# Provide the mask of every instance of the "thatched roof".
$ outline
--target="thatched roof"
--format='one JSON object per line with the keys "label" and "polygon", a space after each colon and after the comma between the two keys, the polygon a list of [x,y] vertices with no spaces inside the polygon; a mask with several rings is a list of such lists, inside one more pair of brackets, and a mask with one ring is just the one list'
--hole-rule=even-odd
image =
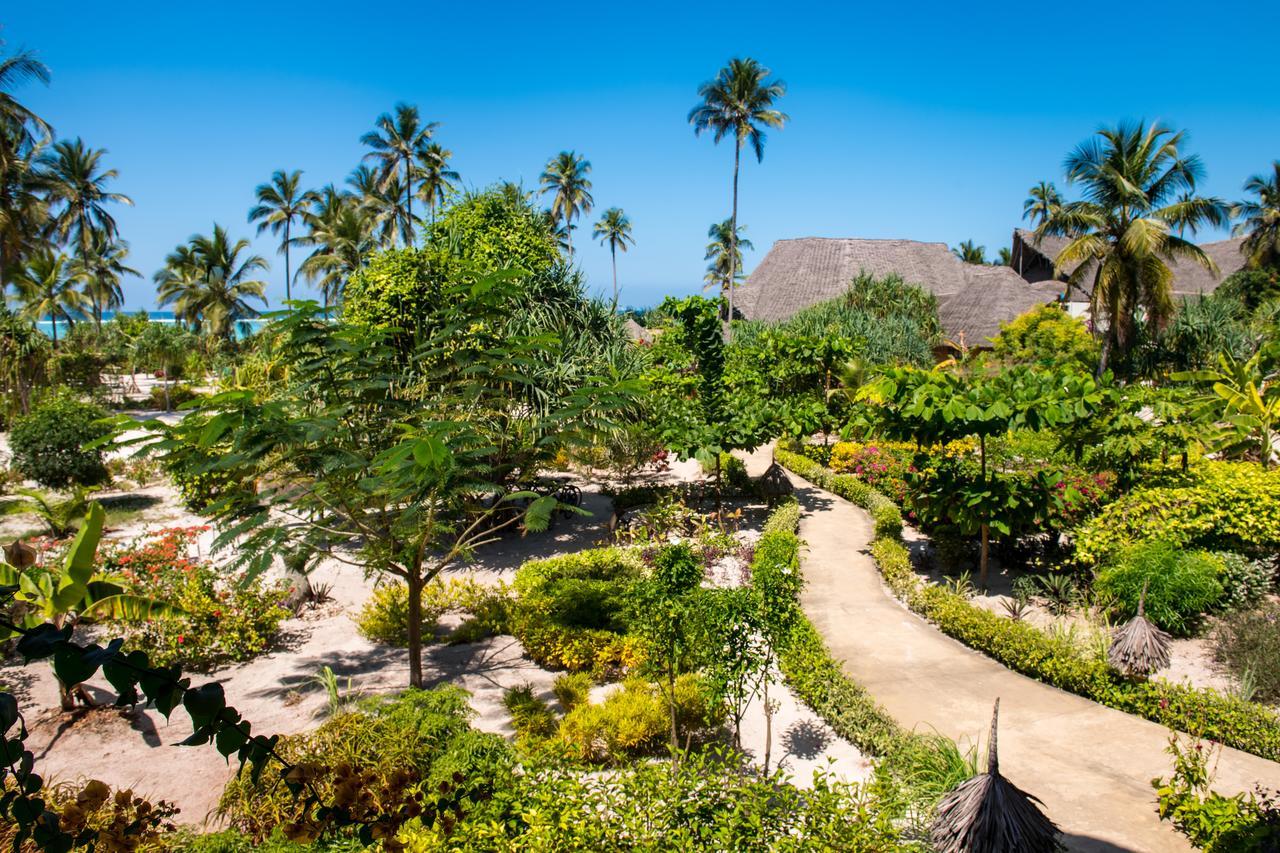
{"label": "thatched roof", "polygon": [[641,325],[629,316],[624,322],[624,328],[629,339],[634,342],[648,345],[653,343],[655,333]]}
{"label": "thatched roof", "polygon": [[1148,675],[1170,665],[1171,636],[1145,618],[1145,597],[1147,589],[1145,582],[1136,615],[1116,631],[1108,651],[1108,660],[1113,667],[1131,677]]}
{"label": "thatched roof", "polygon": [[[1219,274],[1215,275],[1201,266],[1182,259],[1171,264],[1173,275],[1173,291],[1176,298],[1211,294],[1227,276],[1243,268],[1246,259],[1241,252],[1242,238],[1230,239],[1199,244],[1218,267]],[[1046,236],[1038,240],[1033,232],[1018,228],[1013,235],[1012,268],[1031,281],[1039,281],[1052,277],[1053,261],[1070,240],[1063,237]],[[1059,271],[1062,277],[1069,274],[1074,267]],[[1082,298],[1077,294],[1073,294],[1072,299]]]}
{"label": "thatched roof", "polygon": [[899,240],[802,238],[778,240],[735,296],[735,311],[745,319],[779,322],[808,307],[841,296],[861,272],[880,277],[896,273],[908,283],[918,285],[938,297],[940,319],[945,336],[955,341],[963,337],[969,346],[980,346],[998,331],[999,325],[1029,310],[1056,299],[1062,287],[1051,283],[1031,285],[1007,267],[966,264],[954,256],[946,244]]}

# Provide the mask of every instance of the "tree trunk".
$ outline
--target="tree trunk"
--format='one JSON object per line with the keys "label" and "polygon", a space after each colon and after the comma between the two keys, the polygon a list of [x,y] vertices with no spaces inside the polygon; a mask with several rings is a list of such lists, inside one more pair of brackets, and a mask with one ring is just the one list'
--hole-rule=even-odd
{"label": "tree trunk", "polygon": [[420,571],[415,567],[408,575],[408,642],[410,677],[410,686],[419,689],[423,687],[422,670],[422,599],[422,583]]}
{"label": "tree trunk", "polygon": [[616,244],[611,243],[611,252],[613,279],[613,307],[616,312],[619,294],[618,286],[616,260]]}
{"label": "tree trunk", "polygon": [[55,349],[58,343],[57,332],[57,318],[56,313],[51,313],[50,317],[52,333],[52,343]]}
{"label": "tree trunk", "polygon": [[670,721],[671,755],[672,753],[673,770],[678,764],[679,747],[675,690],[675,674],[676,664],[673,657],[668,673],[668,701]]}
{"label": "tree trunk", "polygon": [[412,163],[411,159],[406,159],[405,163],[406,193],[406,238],[407,236],[406,248],[412,247],[413,241],[412,192]]}
{"label": "tree trunk", "polygon": [[769,698],[769,680],[766,675],[763,686],[763,697],[765,720],[764,774],[768,774],[771,761],[772,727],[773,710]]}
{"label": "tree trunk", "polygon": [[284,225],[284,247],[286,274],[286,302],[291,301],[290,251],[289,249],[290,243],[290,224],[287,218]]}
{"label": "tree trunk", "polygon": [[[981,526],[981,542],[979,572],[979,584],[984,591],[987,587],[987,577],[989,554],[989,524],[984,522]],[[980,454],[981,476],[984,486],[987,480],[987,463],[985,443],[985,435],[980,434]]]}
{"label": "tree trunk", "polygon": [[740,164],[741,138],[735,134],[735,154],[733,180],[729,267],[728,284],[728,316],[727,339],[732,341],[732,324],[734,316],[734,287],[736,279],[737,232],[738,186]]}

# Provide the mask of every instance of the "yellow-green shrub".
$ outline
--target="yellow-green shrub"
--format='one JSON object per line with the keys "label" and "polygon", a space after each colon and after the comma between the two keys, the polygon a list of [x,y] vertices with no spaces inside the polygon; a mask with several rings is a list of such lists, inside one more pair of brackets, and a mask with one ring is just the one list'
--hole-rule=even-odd
{"label": "yellow-green shrub", "polygon": [[[670,728],[669,707],[659,688],[641,679],[633,678],[624,682],[621,689],[612,691],[601,704],[581,703],[565,716],[560,725],[560,737],[576,757],[588,761],[616,760],[623,757],[657,753],[668,743]],[[723,709],[717,704],[710,703],[695,674],[687,674],[678,678],[675,685],[676,724],[681,733],[699,739],[723,720]]]}
{"label": "yellow-green shrub", "polygon": [[[379,585],[354,618],[360,634],[371,641],[402,647],[408,647],[408,590],[405,584],[399,581]],[[437,620],[443,611],[440,607],[429,606],[424,594],[421,629],[422,638],[429,640],[434,633]]]}

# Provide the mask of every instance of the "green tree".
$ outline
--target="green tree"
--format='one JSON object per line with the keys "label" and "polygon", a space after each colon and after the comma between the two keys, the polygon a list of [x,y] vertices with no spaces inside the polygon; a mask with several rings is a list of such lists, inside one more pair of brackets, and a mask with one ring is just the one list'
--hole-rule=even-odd
{"label": "green tree", "polygon": [[90,149],[79,139],[58,141],[42,159],[46,172],[47,192],[50,208],[52,233],[60,241],[73,244],[75,253],[81,258],[88,258],[97,234],[109,242],[117,237],[117,225],[106,206],[113,203],[132,205],[132,200],[124,194],[109,191],[107,186],[119,176],[115,169],[102,170],[100,161],[107,152],[103,149]]}
{"label": "green tree", "polygon": [[377,164],[383,191],[395,189],[396,194],[390,197],[404,199],[404,207],[396,206],[396,226],[404,245],[412,245],[414,241],[414,219],[412,205],[419,168],[418,163],[427,156],[429,143],[438,123],[432,122],[422,123],[417,106],[399,103],[394,107],[394,114],[384,113],[375,121],[375,129],[363,135],[360,142],[372,150],[364,156]]}
{"label": "green tree", "polygon": [[1058,269],[1070,269],[1069,285],[1089,293],[1094,324],[1103,336],[1098,372],[1105,371],[1112,351],[1126,352],[1135,342],[1137,318],[1140,312],[1155,330],[1163,328],[1174,311],[1169,263],[1181,259],[1217,272],[1214,262],[1196,245],[1172,233],[1175,229],[1226,224],[1228,207],[1220,200],[1193,194],[1204,169],[1198,157],[1181,153],[1185,135],[1158,124],[1127,123],[1099,131],[1096,137],[1078,146],[1066,160],[1068,182],[1080,185],[1085,199],[1063,204],[1036,230],[1038,235],[1066,236],[1070,240],[1053,261]]}
{"label": "green tree", "polygon": [[323,190],[314,201],[306,219],[308,234],[297,239],[300,244],[316,247],[299,267],[299,273],[310,282],[318,284],[326,308],[341,301],[347,283],[376,247],[374,214],[357,197],[337,191],[331,184]]}
{"label": "green tree", "polygon": [[0,292],[10,283],[13,271],[21,268],[29,255],[43,244],[47,215],[44,180],[39,153],[52,134],[52,130],[46,122],[16,98],[14,90],[28,81],[49,84],[49,69],[28,50],[0,57]]}
{"label": "green tree", "polygon": [[591,162],[573,151],[562,151],[548,162],[540,176],[540,189],[543,194],[552,194],[550,213],[554,223],[563,224],[569,255],[573,254],[572,241],[573,219],[580,214],[584,215],[590,212],[594,202],[590,192],[592,184],[588,176],[591,171]]}
{"label": "green tree", "polygon": [[1073,317],[1061,305],[1049,304],[1028,311],[1000,327],[1000,331],[992,341],[992,354],[1001,361],[1012,364],[1028,364],[1047,369],[1070,366],[1085,370],[1091,370],[1097,363],[1098,345],[1081,318]]}
{"label": "green tree", "polygon": [[1041,226],[1056,214],[1062,205],[1062,200],[1053,182],[1040,181],[1028,191],[1028,196],[1023,205],[1023,220],[1029,220],[1033,228]]}
{"label": "green tree", "polygon": [[1280,270],[1280,159],[1272,163],[1273,174],[1260,174],[1250,177],[1244,186],[1246,192],[1254,194],[1257,198],[1239,201],[1233,208],[1233,216],[1242,219],[1232,230],[1235,235],[1245,234],[1246,238],[1241,248],[1246,255],[1250,267]]}
{"label": "green tree", "polygon": [[1175,380],[1199,383],[1207,389],[1200,402],[1215,424],[1206,442],[1210,450],[1229,456],[1252,455],[1265,468],[1269,467],[1276,454],[1280,419],[1280,387],[1270,353],[1261,351],[1242,361],[1227,353],[1219,354],[1217,368],[1173,374]]}
{"label": "green tree", "polygon": [[276,170],[268,183],[260,184],[255,191],[257,203],[248,213],[248,222],[257,224],[257,233],[261,234],[268,230],[281,237],[279,251],[285,259],[286,302],[291,300],[291,283],[290,250],[294,242],[290,232],[295,222],[304,222],[309,209],[318,198],[313,191],[300,190],[301,170],[292,171]]}
{"label": "green tree", "polygon": [[631,221],[621,208],[613,207],[606,210],[594,227],[593,236],[610,249],[613,272],[613,305],[617,306],[619,294],[616,257],[618,249],[625,252],[629,244],[634,245]]}
{"label": "green tree", "polygon": [[742,236],[746,229],[745,225],[738,225],[736,234],[732,233],[732,220],[712,224],[708,230],[709,242],[705,246],[704,258],[708,263],[704,277],[704,290],[717,287],[722,298],[728,299],[731,287],[744,277],[742,270],[742,250],[753,250],[754,246],[750,240]]}
{"label": "green tree", "polygon": [[434,226],[437,208],[445,201],[447,194],[460,179],[459,173],[448,166],[453,153],[438,143],[433,142],[423,150],[420,166],[422,182],[419,187],[419,196],[427,205],[430,212],[430,225]]}
{"label": "green tree", "polygon": [[987,263],[985,252],[985,246],[978,245],[972,240],[965,240],[956,247],[952,249],[952,254],[965,263],[982,265]]}
{"label": "green tree", "polygon": [[33,111],[18,100],[12,92],[19,86],[28,82],[49,83],[50,75],[49,68],[30,51],[23,50],[0,58],[0,152],[0,172],[8,171],[16,162],[25,158],[24,151],[30,150],[40,138],[49,138],[52,134],[52,128]]}
{"label": "green tree", "polygon": [[129,244],[121,239],[110,240],[102,232],[95,233],[88,253],[75,259],[73,263],[74,271],[84,284],[84,292],[91,305],[96,330],[101,331],[104,311],[118,309],[123,303],[122,277],[126,275],[141,276],[139,272],[125,263],[129,253]]}
{"label": "green tree", "polygon": [[997,260],[993,262],[994,265],[1003,266],[1011,266],[1012,260],[1011,250],[1006,247],[1001,247],[998,251]]}
{"label": "green tree", "polygon": [[166,258],[165,267],[155,274],[160,306],[173,305],[176,316],[190,323],[196,331],[204,331],[214,338],[229,340],[236,322],[257,316],[258,312],[249,303],[250,299],[266,303],[264,280],[253,278],[254,274],[269,269],[266,260],[257,254],[249,254],[250,245],[247,239],[231,240],[225,228],[215,223],[212,235],[195,235]]}
{"label": "green tree", "polygon": [[752,58],[734,58],[718,72],[716,78],[701,85],[698,92],[701,102],[690,111],[688,118],[697,136],[709,131],[717,144],[728,135],[734,139],[734,165],[732,191],[732,210],[729,227],[730,249],[728,253],[728,310],[730,324],[733,319],[733,287],[739,265],[737,247],[738,192],[741,150],[745,144],[750,146],[758,161],[762,161],[766,136],[765,128],[782,129],[789,117],[774,108],[775,103],[786,93],[784,82],[768,79],[771,71]]}
{"label": "green tree", "polygon": [[20,272],[14,283],[16,290],[14,301],[20,308],[21,315],[34,322],[46,317],[51,321],[53,342],[56,347],[58,319],[62,319],[69,325],[74,324],[74,316],[89,306],[89,300],[79,288],[83,278],[66,255],[46,248],[33,256],[25,269]]}
{"label": "green tree", "polygon": [[183,365],[194,346],[190,334],[176,324],[156,323],[149,323],[133,341],[134,359],[135,363],[157,366],[164,372],[163,386],[166,412],[172,410],[170,391],[172,381],[178,369]]}

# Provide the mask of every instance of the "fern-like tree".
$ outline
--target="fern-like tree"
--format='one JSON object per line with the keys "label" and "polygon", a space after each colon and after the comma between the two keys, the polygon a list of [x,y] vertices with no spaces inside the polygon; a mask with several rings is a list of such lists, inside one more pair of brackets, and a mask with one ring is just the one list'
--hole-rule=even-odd
{"label": "fern-like tree", "polygon": [[258,316],[258,312],[249,302],[256,301],[266,304],[265,290],[266,282],[253,276],[269,268],[265,258],[251,253],[248,239],[231,240],[225,228],[215,223],[212,235],[195,235],[167,256],[164,268],[155,274],[160,306],[173,305],[176,317],[191,324],[196,331],[204,331],[216,338],[229,339],[237,321]]}
{"label": "fern-like tree", "polygon": [[[415,181],[420,173],[419,162],[426,158],[430,141],[438,123],[421,121],[418,107],[400,102],[394,109],[394,113],[384,113],[375,121],[375,129],[361,136],[361,143],[371,149],[364,159],[374,161],[380,177],[381,189],[397,201],[395,212],[396,228],[405,246],[414,244],[413,198],[415,194]],[[403,199],[403,208],[398,205],[398,199]]]}
{"label": "fern-like tree", "polygon": [[1174,234],[1178,229],[1227,224],[1228,208],[1222,200],[1195,195],[1196,184],[1205,171],[1198,156],[1184,154],[1185,134],[1158,124],[1147,125],[1139,122],[1105,128],[1071,152],[1066,161],[1067,181],[1080,187],[1084,199],[1063,204],[1038,227],[1036,234],[1068,237],[1068,242],[1053,261],[1059,270],[1070,270],[1069,285],[1089,293],[1095,326],[1103,336],[1098,373],[1105,371],[1111,352],[1126,352],[1136,340],[1139,315],[1155,330],[1163,329],[1174,312],[1170,263],[1181,259],[1217,273],[1216,264],[1200,247]]}
{"label": "fern-like tree", "polygon": [[737,249],[738,190],[741,152],[744,146],[749,146],[760,163],[763,157],[767,128],[781,129],[790,118],[775,108],[775,103],[787,92],[783,81],[769,79],[771,71],[752,58],[733,58],[713,79],[702,84],[697,91],[701,101],[689,112],[688,119],[697,134],[710,133],[717,144],[726,137],[732,137],[734,144],[734,163],[729,234],[731,245],[728,255],[728,312],[730,323],[733,318],[733,287],[740,264]]}
{"label": "fern-like tree", "polygon": [[431,143],[424,151],[421,157],[420,167],[421,183],[418,190],[419,196],[426,204],[430,213],[430,223],[434,225],[437,207],[444,202],[447,194],[460,179],[459,173],[448,165],[453,153],[438,143]]}
{"label": "fern-like tree", "polygon": [[272,174],[270,181],[259,185],[255,191],[257,202],[248,215],[248,222],[257,224],[257,233],[261,234],[268,230],[281,238],[279,249],[285,260],[286,301],[291,300],[291,279],[290,250],[293,244],[292,229],[295,223],[301,223],[317,197],[313,191],[300,189],[302,170],[291,171],[277,170]]}
{"label": "fern-like tree", "polygon": [[125,275],[140,276],[139,272],[125,263],[129,253],[129,243],[120,239],[111,239],[99,232],[93,235],[91,245],[87,254],[72,261],[74,271],[83,283],[83,290],[90,304],[96,329],[100,332],[105,311],[118,309],[123,303],[122,279]]}
{"label": "fern-like tree", "polygon": [[74,323],[74,318],[89,306],[89,300],[80,289],[83,279],[65,254],[45,248],[33,256],[14,282],[16,292],[13,298],[21,316],[34,322],[47,317],[51,320],[53,344],[57,344],[58,320],[63,319],[69,327]]}
{"label": "fern-like tree", "polygon": [[1253,175],[1244,185],[1245,191],[1254,195],[1255,199],[1246,199],[1235,204],[1233,211],[1234,216],[1242,220],[1233,228],[1233,233],[1246,236],[1241,251],[1247,256],[1249,267],[1280,270],[1280,159],[1272,163],[1272,172]]}
{"label": "fern-like tree", "polygon": [[1062,204],[1062,199],[1053,182],[1041,181],[1029,189],[1027,198],[1023,204],[1023,219],[1030,221],[1032,227],[1038,227],[1055,214]]}
{"label": "fern-like tree", "polygon": [[48,200],[50,205],[51,231],[57,240],[72,245],[77,256],[84,258],[90,253],[95,235],[100,234],[110,241],[117,237],[117,225],[108,208],[110,204],[132,205],[132,200],[126,195],[109,190],[108,185],[118,177],[116,169],[102,169],[102,158],[107,152],[102,149],[91,149],[78,139],[58,141],[43,157]]}
{"label": "fern-like tree", "polygon": [[542,193],[551,195],[550,213],[554,224],[563,224],[568,255],[573,254],[572,241],[573,219],[580,214],[584,215],[590,212],[594,202],[590,191],[592,186],[590,178],[591,164],[584,156],[572,151],[562,151],[549,161],[540,176],[540,188]]}
{"label": "fern-like tree", "polygon": [[613,306],[618,305],[619,291],[617,273],[617,261],[616,257],[618,250],[625,252],[629,244],[634,245],[631,221],[621,208],[613,207],[606,210],[594,227],[593,237],[609,247],[611,255],[613,278]]}

